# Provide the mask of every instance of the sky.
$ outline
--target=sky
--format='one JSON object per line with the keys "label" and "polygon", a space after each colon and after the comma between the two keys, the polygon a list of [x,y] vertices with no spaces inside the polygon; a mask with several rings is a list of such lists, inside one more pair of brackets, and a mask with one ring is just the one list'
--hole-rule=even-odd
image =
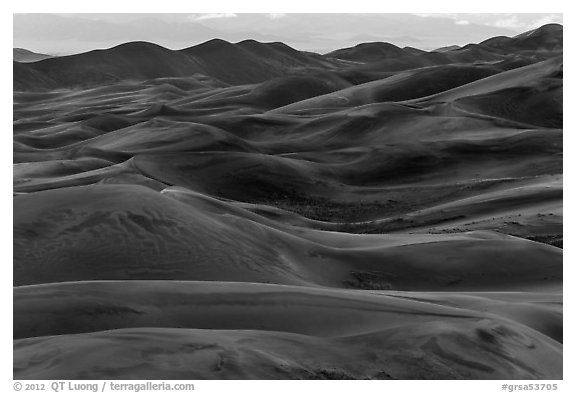
{"label": "sky", "polygon": [[250,39],[266,42],[281,41],[297,49],[323,53],[364,42],[382,41],[392,43],[401,47],[408,46],[429,50],[450,45],[463,45],[484,40],[499,35],[512,36],[538,27],[547,23],[563,23],[562,14],[540,13],[495,14],[477,13],[411,13],[380,14],[376,13],[352,14],[326,14],[263,13],[257,14],[237,13],[119,14],[86,13],[82,14],[14,14],[13,46],[48,54],[63,55],[110,47],[129,41],[149,41],[173,49],[181,49],[198,44],[213,38],[218,38],[233,42]]}

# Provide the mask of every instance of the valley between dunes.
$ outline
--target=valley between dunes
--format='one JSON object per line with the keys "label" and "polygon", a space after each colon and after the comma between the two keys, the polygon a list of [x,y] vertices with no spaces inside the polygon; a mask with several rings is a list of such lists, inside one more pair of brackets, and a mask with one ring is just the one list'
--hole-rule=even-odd
{"label": "valley between dunes", "polygon": [[547,25],[515,37],[500,37],[454,49],[429,52],[374,42],[319,55],[277,43],[212,41],[177,51],[146,42],[130,42],[116,47],[68,56],[50,57],[26,51],[26,62],[14,61],[13,151],[14,169],[14,278],[14,379],[562,379],[563,195],[562,25]]}

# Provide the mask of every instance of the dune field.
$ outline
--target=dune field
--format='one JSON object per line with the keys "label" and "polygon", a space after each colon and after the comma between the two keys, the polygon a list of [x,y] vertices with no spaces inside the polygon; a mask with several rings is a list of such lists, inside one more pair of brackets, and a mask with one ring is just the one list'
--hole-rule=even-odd
{"label": "dune field", "polygon": [[234,43],[216,39],[179,51],[146,42],[129,42],[115,47],[67,56],[50,56],[14,48],[13,115],[13,273],[14,379],[562,379],[563,305],[563,105],[562,25],[550,24],[514,37],[498,37],[464,46],[428,52],[381,42],[369,42],[323,54],[301,51],[279,42],[267,43],[251,40]]}

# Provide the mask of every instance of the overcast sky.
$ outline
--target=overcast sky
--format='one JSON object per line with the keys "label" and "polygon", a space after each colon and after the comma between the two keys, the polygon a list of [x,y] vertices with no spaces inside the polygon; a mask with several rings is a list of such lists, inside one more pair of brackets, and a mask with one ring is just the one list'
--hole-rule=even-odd
{"label": "overcast sky", "polygon": [[248,38],[266,42],[281,41],[298,49],[324,53],[335,49],[354,45],[360,42],[387,41],[402,47],[411,46],[428,50],[453,44],[462,45],[500,35],[512,36],[548,23],[562,23],[562,14],[340,14],[238,14],[230,13],[208,14],[14,14],[14,47],[20,47],[47,54],[68,54],[109,47],[125,42],[138,40],[154,42],[172,49],[181,49],[216,37],[235,43]]}

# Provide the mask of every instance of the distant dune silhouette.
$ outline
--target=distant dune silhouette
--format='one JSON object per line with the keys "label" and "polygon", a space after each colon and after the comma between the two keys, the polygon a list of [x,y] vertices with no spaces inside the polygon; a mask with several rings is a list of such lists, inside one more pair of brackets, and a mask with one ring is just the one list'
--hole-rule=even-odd
{"label": "distant dune silhouette", "polygon": [[52,57],[52,56],[44,54],[38,53],[33,52],[22,48],[13,48],[13,61],[28,63],[26,62],[33,62],[41,60]]}

